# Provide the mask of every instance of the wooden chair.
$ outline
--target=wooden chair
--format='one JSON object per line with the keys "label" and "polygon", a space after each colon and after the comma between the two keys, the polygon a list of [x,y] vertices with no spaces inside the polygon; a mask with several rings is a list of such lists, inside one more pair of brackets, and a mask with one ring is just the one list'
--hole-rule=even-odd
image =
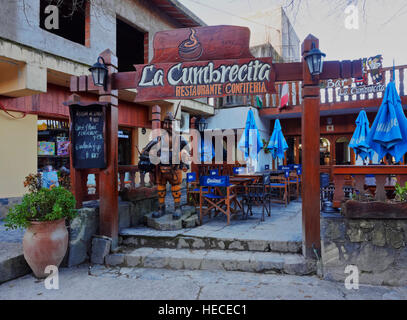
{"label": "wooden chair", "polygon": [[298,199],[299,195],[299,178],[296,172],[289,172],[288,177],[289,178],[285,177],[288,179],[289,189],[289,201],[293,195],[295,199]]}
{"label": "wooden chair", "polygon": [[273,192],[278,194],[278,198],[273,199],[272,195],[271,196],[271,201],[273,202],[284,203],[286,207],[289,200],[288,187],[288,179],[284,176],[286,175],[281,175],[279,176],[274,176],[270,178],[271,181],[269,186],[270,190],[271,195],[272,194]]}
{"label": "wooden chair", "polygon": [[[271,200],[270,187],[269,189],[270,183],[270,175],[266,174],[267,175],[263,175],[262,183],[249,184],[246,189],[246,193],[242,195],[243,218],[247,220],[249,212],[253,215],[252,209],[254,204],[255,205],[261,204],[262,208],[262,216],[261,221],[265,221],[264,214],[266,210],[269,217],[271,214]],[[244,208],[245,204],[247,207],[247,211],[245,212]]]}
{"label": "wooden chair", "polygon": [[[220,212],[226,215],[227,219],[227,225],[229,225],[231,213],[237,213],[237,206],[242,210],[242,206],[237,198],[237,194],[235,191],[235,185],[231,185],[229,181],[229,176],[204,176],[200,178],[200,222],[203,223],[203,217],[208,214],[210,218],[214,210],[215,216]],[[203,192],[205,188],[209,189],[207,193]],[[234,209],[232,206],[234,204]]]}
{"label": "wooden chair", "polygon": [[[197,180],[196,172],[190,172],[192,173],[187,173],[187,200],[188,204],[195,206],[195,207],[199,205],[199,199],[200,191],[199,184]],[[208,188],[203,188],[202,193],[209,193]]]}

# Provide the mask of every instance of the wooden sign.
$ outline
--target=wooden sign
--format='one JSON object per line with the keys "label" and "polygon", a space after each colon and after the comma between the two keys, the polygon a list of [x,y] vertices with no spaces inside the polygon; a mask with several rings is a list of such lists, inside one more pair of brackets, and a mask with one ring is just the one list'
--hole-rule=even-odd
{"label": "wooden sign", "polygon": [[106,158],[106,146],[105,142],[106,122],[106,118],[105,105],[95,104],[85,106],[78,104],[70,105],[72,154],[73,163],[74,169],[103,169],[107,167]]}
{"label": "wooden sign", "polygon": [[222,26],[205,27],[181,29],[159,32],[155,35],[154,44],[154,57],[151,64],[135,65],[136,74],[127,74],[135,83],[138,93],[135,102],[169,99],[191,99],[207,97],[219,97],[233,95],[261,95],[275,91],[274,81],[275,77],[271,58],[254,58],[249,49],[250,31],[247,27]]}
{"label": "wooden sign", "polygon": [[255,58],[251,59],[228,60],[214,61],[204,61],[174,64],[170,63],[143,65],[135,65],[137,75],[135,76],[136,86],[138,93],[135,101],[147,101],[169,99],[192,99],[206,97],[218,97],[234,95],[262,95],[268,93],[275,92],[274,79],[274,75],[271,58]]}
{"label": "wooden sign", "polygon": [[208,26],[202,27],[178,29],[156,32],[153,43],[154,47],[154,56],[151,63],[173,62],[204,61],[234,59],[253,58],[249,48],[250,44],[250,29],[246,27],[232,26]]}

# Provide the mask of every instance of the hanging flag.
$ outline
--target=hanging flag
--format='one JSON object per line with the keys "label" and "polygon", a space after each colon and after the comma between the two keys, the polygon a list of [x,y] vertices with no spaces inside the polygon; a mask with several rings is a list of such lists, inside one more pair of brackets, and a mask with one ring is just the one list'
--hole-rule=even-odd
{"label": "hanging flag", "polygon": [[257,107],[261,109],[262,107],[263,109],[263,103],[259,96],[256,96],[256,103]]}
{"label": "hanging flag", "polygon": [[289,99],[289,86],[287,82],[284,82],[282,86],[281,95],[280,106],[279,108],[281,109],[286,106],[288,105]]}

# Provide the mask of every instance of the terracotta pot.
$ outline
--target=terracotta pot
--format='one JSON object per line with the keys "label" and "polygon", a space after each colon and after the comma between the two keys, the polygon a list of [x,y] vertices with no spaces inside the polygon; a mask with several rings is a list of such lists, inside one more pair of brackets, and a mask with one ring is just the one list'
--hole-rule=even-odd
{"label": "terracotta pot", "polygon": [[66,253],[68,245],[68,232],[65,223],[65,218],[56,221],[36,222],[31,222],[31,226],[27,228],[23,240],[23,251],[25,259],[37,278],[44,278],[47,276],[44,272],[46,267],[49,265],[59,266],[63,259]]}

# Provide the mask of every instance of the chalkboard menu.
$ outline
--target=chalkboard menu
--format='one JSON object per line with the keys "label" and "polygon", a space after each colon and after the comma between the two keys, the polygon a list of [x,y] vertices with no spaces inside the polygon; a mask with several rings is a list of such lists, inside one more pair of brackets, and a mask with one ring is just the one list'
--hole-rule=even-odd
{"label": "chalkboard menu", "polygon": [[71,134],[73,158],[73,166],[77,169],[101,169],[106,168],[105,128],[106,118],[105,105],[94,104],[89,106],[73,105],[70,106],[71,123]]}

